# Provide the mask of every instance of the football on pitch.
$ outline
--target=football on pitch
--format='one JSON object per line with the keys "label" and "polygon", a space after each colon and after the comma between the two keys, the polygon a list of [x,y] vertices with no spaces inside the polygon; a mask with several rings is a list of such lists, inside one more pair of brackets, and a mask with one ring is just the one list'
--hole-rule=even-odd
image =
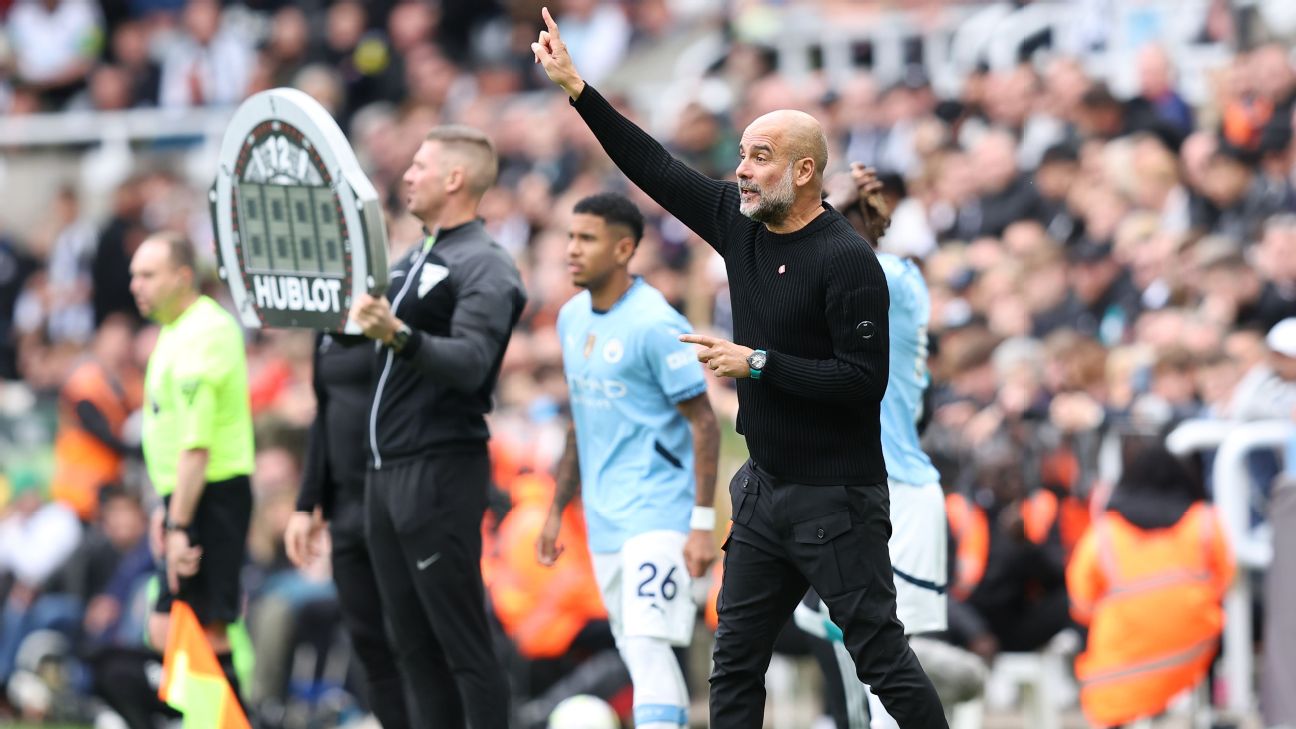
{"label": "football on pitch", "polygon": [[548,729],[620,729],[620,722],[615,712],[609,704],[601,699],[590,695],[577,695],[568,698],[559,703],[550,715],[548,721]]}

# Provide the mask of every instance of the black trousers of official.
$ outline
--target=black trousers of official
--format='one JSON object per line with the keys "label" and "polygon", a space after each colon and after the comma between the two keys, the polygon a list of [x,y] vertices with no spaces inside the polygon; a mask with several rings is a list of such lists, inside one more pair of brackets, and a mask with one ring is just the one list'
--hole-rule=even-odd
{"label": "black trousers of official", "polygon": [[486,506],[490,472],[489,459],[484,446],[479,451],[433,455],[393,464],[384,462],[383,469],[369,472],[366,486],[367,536],[381,598],[389,617],[397,660],[411,689],[411,721],[419,728],[508,729],[510,692],[503,668],[495,653],[485,610],[485,599],[480,567],[482,553],[481,524]]}
{"label": "black trousers of official", "polygon": [[859,679],[870,685],[902,729],[948,729],[939,698],[910,647],[896,613],[896,596],[887,543],[891,534],[887,485],[845,486],[804,485],[780,481],[748,461],[730,483],[734,524],[725,545],[724,572],[719,598],[710,703],[711,729],[760,729],[766,700],[764,681],[776,637],[811,585],[828,607],[832,620],[843,630],[845,646],[854,659]]}
{"label": "black trousers of official", "polygon": [[405,689],[389,637],[383,603],[380,597],[374,567],[363,531],[334,528],[331,532],[332,549],[331,553],[332,571],[337,591],[343,622],[351,640],[352,648],[365,673],[368,706],[384,729],[411,729]]}

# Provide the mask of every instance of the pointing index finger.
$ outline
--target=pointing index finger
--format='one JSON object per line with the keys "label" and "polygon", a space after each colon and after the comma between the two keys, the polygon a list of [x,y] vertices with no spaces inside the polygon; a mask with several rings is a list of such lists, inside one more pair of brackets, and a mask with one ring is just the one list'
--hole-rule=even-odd
{"label": "pointing index finger", "polygon": [[719,341],[717,338],[700,334],[684,334],[679,337],[680,342],[696,344],[708,347],[712,346]]}
{"label": "pointing index finger", "polygon": [[551,35],[555,37],[559,36],[558,27],[546,5],[542,9],[542,16]]}

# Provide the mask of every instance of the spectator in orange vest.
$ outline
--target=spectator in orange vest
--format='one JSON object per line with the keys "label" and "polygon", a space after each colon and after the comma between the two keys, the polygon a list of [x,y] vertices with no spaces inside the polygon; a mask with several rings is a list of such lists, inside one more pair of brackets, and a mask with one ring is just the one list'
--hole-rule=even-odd
{"label": "spectator in orange vest", "polygon": [[610,701],[623,715],[629,712],[629,676],[619,658],[588,550],[582,509],[566,509],[561,521],[560,540],[571,549],[550,568],[537,562],[534,545],[548,517],[554,489],[553,477],[542,471],[520,473],[503,485],[513,504],[500,522],[490,551],[483,554],[483,574],[493,612],[517,653],[516,659],[506,661],[518,700],[514,718],[517,725],[531,727],[542,723],[559,701],[575,694],[590,694]]}
{"label": "spectator in orange vest", "polygon": [[951,596],[961,602],[968,598],[984,576],[989,551],[990,529],[985,512],[963,493],[951,492],[946,495],[945,501],[953,554]]}
{"label": "spectator in orange vest", "polygon": [[975,483],[969,494],[952,493],[946,499],[953,562],[950,609],[950,640],[989,660],[997,651],[1036,651],[1069,624],[1065,586],[1064,557],[1057,501],[1037,490],[1028,496],[1019,454],[1005,441],[995,440],[981,447],[975,455]]}
{"label": "spectator in orange vest", "polygon": [[[1076,495],[1082,491],[1081,484],[1085,475],[1080,465],[1076,449],[1069,444],[1063,443],[1043,456],[1040,465],[1041,486],[1027,500],[1023,508],[1027,537],[1037,544],[1043,544],[1053,538],[1055,530],[1067,560],[1090,523],[1090,508],[1086,500]],[[1087,491],[1095,487],[1090,484]]]}
{"label": "spectator in orange vest", "polygon": [[1163,713],[1172,698],[1202,681],[1215,655],[1224,619],[1221,600],[1234,575],[1234,562],[1220,523],[1200,484],[1182,463],[1159,444],[1143,447],[1129,462],[1106,508],[1077,546],[1067,572],[1073,617],[1090,628],[1086,652],[1077,659],[1076,672],[1081,684],[1081,706],[1088,720],[1099,727],[1117,726]]}
{"label": "spectator in orange vest", "polygon": [[141,376],[133,358],[133,334],[129,321],[121,314],[106,319],[96,334],[93,344],[92,356],[75,367],[61,391],[59,402],[59,426],[55,444],[55,469],[51,482],[51,496],[75,511],[82,521],[89,522],[97,512],[99,492],[103,486],[121,480],[124,457],[131,455],[140,456],[138,445],[129,445],[124,437],[124,427],[129,416],[139,407],[141,400]]}
{"label": "spectator in orange vest", "polygon": [[496,537],[497,556],[488,572],[491,576],[488,586],[492,604],[503,628],[523,656],[529,660],[561,658],[590,621],[606,621],[607,615],[600,597],[585,543],[583,517],[571,509],[564,516],[561,533],[571,550],[568,558],[550,568],[537,563],[533,545],[545,522],[554,483],[547,475],[532,473],[518,476],[511,484],[512,508],[501,522]]}

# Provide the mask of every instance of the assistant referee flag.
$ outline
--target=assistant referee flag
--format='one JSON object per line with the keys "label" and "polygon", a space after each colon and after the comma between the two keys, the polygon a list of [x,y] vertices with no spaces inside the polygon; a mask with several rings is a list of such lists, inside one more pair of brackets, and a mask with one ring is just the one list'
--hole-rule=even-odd
{"label": "assistant referee flag", "polygon": [[172,605],[159,696],[165,702],[184,715],[183,729],[252,729],[240,704],[226,678],[202,627],[192,609],[184,601],[176,600]]}

